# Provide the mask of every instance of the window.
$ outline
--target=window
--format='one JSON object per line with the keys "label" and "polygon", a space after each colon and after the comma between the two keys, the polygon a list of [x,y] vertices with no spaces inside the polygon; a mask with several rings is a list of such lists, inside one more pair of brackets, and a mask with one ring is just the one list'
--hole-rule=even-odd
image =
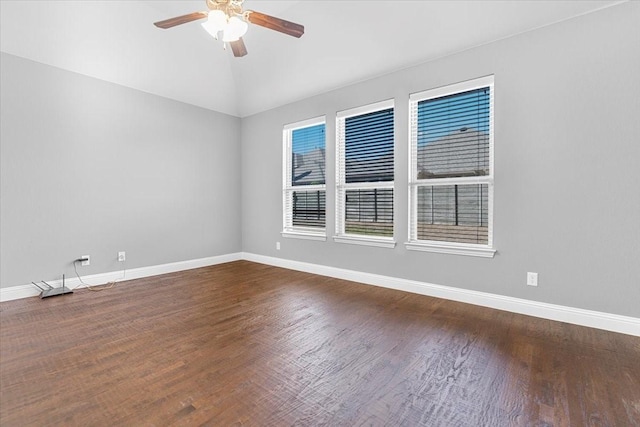
{"label": "window", "polygon": [[325,117],[321,117],[285,126],[283,133],[284,154],[283,191],[283,236],[325,240],[326,236],[325,226],[326,220],[325,144]]}
{"label": "window", "polygon": [[493,76],[410,95],[410,137],[411,175],[409,180],[410,226],[408,249],[490,257],[496,252],[492,247],[493,158]]}
{"label": "window", "polygon": [[334,241],[385,247],[394,247],[393,210],[394,162],[394,105],[391,100],[359,108],[338,113],[337,118],[336,236]]}

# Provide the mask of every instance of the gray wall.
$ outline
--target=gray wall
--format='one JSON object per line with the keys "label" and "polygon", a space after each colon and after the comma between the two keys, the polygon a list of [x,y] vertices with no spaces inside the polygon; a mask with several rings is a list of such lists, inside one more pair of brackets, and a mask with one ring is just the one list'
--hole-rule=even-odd
{"label": "gray wall", "polygon": [[116,262],[117,251],[127,251],[127,268],[155,265],[241,251],[240,211],[240,119],[123,87],[2,53],[1,60],[1,131],[0,138],[1,172],[0,213],[1,287],[23,285],[31,281],[57,279],[65,271],[68,277],[73,274],[72,261],[85,253],[92,256],[91,266],[81,268],[82,275],[118,270],[123,265]]}
{"label": "gray wall", "polygon": [[[242,247],[247,252],[398,277],[580,308],[640,317],[640,25],[640,3],[627,3],[341,89],[243,119],[242,124]],[[492,259],[406,251],[403,244],[407,240],[408,94],[477,77],[495,74],[495,196],[494,241],[498,254]],[[391,98],[396,99],[396,249],[384,249],[333,243],[335,192],[335,115],[337,111]],[[282,125],[322,115],[327,115],[327,242],[282,239]],[[525,286],[527,270],[540,273],[538,288]],[[282,241],[282,249],[277,252],[275,242]]]}
{"label": "gray wall", "polygon": [[[79,75],[5,54],[1,54],[0,171],[0,283],[3,288],[72,274],[72,260],[84,254],[92,254],[92,266],[82,268],[83,275],[117,270],[116,251],[126,250],[129,269],[243,251],[618,314],[640,317],[640,103],[640,3],[624,4],[354,85],[247,118],[242,120]],[[408,94],[490,74],[495,74],[496,103],[495,192],[494,242],[499,253],[492,259],[405,251],[407,223]],[[335,192],[335,112],[390,98],[396,98],[396,249],[384,249],[333,243]],[[321,115],[327,115],[327,222],[328,242],[282,239],[282,125]],[[539,271],[540,287],[525,287],[525,271]],[[276,252],[275,241],[282,241],[282,250]]]}

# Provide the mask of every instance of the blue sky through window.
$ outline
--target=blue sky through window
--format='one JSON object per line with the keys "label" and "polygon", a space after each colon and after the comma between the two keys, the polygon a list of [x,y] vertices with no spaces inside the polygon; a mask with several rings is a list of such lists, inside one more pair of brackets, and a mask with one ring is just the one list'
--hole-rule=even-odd
{"label": "blue sky through window", "polygon": [[292,150],[294,154],[306,154],[317,149],[325,149],[325,124],[320,124],[312,126],[293,130],[292,135]]}

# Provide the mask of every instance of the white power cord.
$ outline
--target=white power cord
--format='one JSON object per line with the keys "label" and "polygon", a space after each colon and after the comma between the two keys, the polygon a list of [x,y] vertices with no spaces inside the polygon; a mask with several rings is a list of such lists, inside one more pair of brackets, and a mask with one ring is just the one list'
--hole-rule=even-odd
{"label": "white power cord", "polygon": [[[74,270],[77,277],[81,284],[75,287],[74,290],[80,288],[81,285],[84,285],[88,290],[97,292],[98,291],[102,291],[106,290],[111,289],[116,285],[118,281],[124,280],[126,276],[126,264],[123,264],[123,268],[122,277],[114,280],[110,281],[103,285],[90,285],[84,282],[78,272],[77,268],[77,264],[81,260],[74,260]],[[98,288],[95,286],[101,286]]]}

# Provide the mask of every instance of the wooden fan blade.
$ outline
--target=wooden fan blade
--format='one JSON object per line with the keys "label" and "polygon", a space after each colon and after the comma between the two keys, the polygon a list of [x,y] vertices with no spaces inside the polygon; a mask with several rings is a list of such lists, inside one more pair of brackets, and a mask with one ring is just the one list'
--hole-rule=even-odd
{"label": "wooden fan blade", "polygon": [[299,24],[295,23],[254,11],[249,11],[247,19],[252,23],[273,30],[278,31],[291,36],[299,38],[304,34],[304,26]]}
{"label": "wooden fan blade", "polygon": [[172,18],[154,23],[155,26],[160,28],[167,29],[172,27],[190,22],[208,17],[208,12],[195,12],[190,14],[189,14]]}
{"label": "wooden fan blade", "polygon": [[242,57],[246,55],[248,53],[245,45],[242,38],[240,38],[236,41],[230,43],[231,48],[235,57]]}

